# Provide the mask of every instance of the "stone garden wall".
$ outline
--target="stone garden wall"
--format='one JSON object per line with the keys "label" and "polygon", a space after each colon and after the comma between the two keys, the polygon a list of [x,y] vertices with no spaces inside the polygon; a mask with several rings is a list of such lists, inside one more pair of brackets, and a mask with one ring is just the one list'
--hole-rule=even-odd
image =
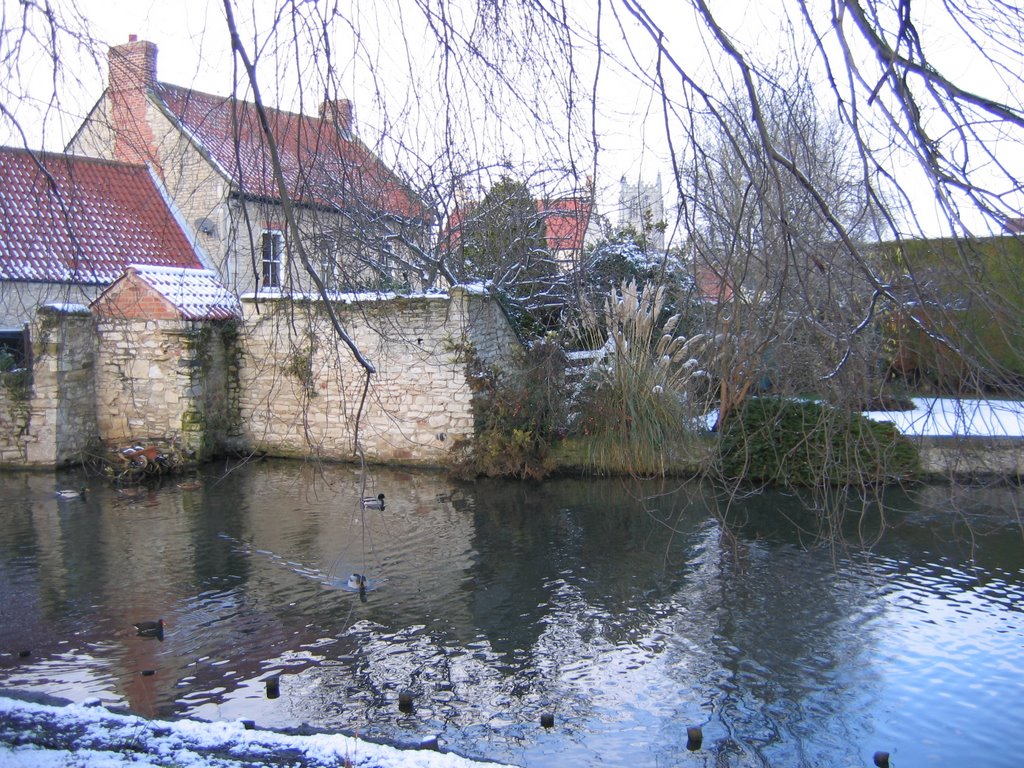
{"label": "stone garden wall", "polygon": [[126,320],[94,315],[84,307],[38,309],[32,330],[32,373],[0,375],[0,464],[23,466],[55,466],[77,462],[98,449],[151,442],[171,443],[198,460],[223,451],[260,451],[275,455],[350,460],[356,457],[356,418],[360,415],[359,445],[367,461],[443,464],[454,441],[473,437],[472,393],[465,363],[470,351],[486,362],[511,366],[518,342],[499,304],[486,294],[456,287],[448,294],[332,303],[340,322],[375,369],[363,398],[366,376],[348,348],[340,340],[320,300],[245,299],[245,321]]}
{"label": "stone garden wall", "polygon": [[466,370],[467,350],[471,347],[482,359],[508,365],[518,343],[499,305],[487,295],[455,287],[450,295],[424,296],[332,304],[343,327],[375,370],[363,401],[366,373],[337,335],[322,301],[299,302],[279,300],[243,301],[246,323],[240,386],[241,412],[250,446],[272,454],[347,459],[357,457],[355,425],[359,415],[359,446],[368,461],[442,464],[453,441],[473,436],[472,393]]}
{"label": "stone garden wall", "polygon": [[232,322],[197,322],[178,320],[128,320],[101,318],[97,324],[98,352],[95,407],[99,433],[104,443],[115,447],[149,442],[170,443],[187,456],[202,459],[221,451],[241,447],[241,438],[237,407],[237,325]]}
{"label": "stone garden wall", "polygon": [[96,348],[92,317],[85,306],[42,307],[36,312],[32,325],[32,370],[0,374],[0,463],[7,465],[48,467],[78,462],[97,443],[98,435],[95,414],[95,386],[94,379]]}

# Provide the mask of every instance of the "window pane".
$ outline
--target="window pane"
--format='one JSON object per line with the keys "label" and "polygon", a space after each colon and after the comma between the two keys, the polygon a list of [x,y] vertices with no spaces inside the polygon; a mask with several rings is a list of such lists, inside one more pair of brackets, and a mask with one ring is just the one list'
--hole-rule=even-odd
{"label": "window pane", "polygon": [[281,255],[283,239],[279,233],[269,232],[264,232],[262,236],[262,279],[264,287],[279,287]]}

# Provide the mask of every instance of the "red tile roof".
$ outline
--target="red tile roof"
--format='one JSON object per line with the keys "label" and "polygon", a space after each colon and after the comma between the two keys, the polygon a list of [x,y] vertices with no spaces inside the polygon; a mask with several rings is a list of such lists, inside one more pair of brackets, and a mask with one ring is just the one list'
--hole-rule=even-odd
{"label": "red tile roof", "polygon": [[23,149],[0,147],[0,280],[107,284],[118,278],[129,264],[135,263],[199,268],[203,266],[145,166],[129,165],[56,153],[31,153]]}
{"label": "red tile roof", "polygon": [[[268,108],[266,112],[277,143],[285,182],[293,198],[303,203],[342,209],[359,207],[409,220],[429,221],[432,217],[418,196],[389,169],[356,137],[339,129],[329,120]],[[254,104],[227,97],[216,96],[158,82],[153,91],[168,114],[210,157],[241,194],[274,200],[280,197],[273,177],[269,152]]]}
{"label": "red tile roof", "polygon": [[553,200],[542,200],[537,202],[538,210],[544,221],[548,247],[550,251],[582,250],[593,207],[592,201],[582,198],[564,198]]}

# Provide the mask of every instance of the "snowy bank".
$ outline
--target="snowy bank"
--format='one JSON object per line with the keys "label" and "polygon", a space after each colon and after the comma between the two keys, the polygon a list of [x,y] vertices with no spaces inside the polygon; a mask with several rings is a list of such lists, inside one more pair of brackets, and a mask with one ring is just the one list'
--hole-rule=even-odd
{"label": "snowy bank", "polygon": [[0,765],[10,768],[52,768],[57,765],[84,768],[136,768],[143,766],[172,766],[176,768],[238,768],[242,766],[302,766],[306,768],[337,768],[344,765],[363,768],[466,768],[470,766],[491,765],[431,749],[405,750],[338,734],[315,733],[296,735],[254,729],[244,722],[152,721],[138,716],[113,712],[99,705],[98,700],[72,704],[17,700],[0,694]]}
{"label": "snowy bank", "polygon": [[891,422],[901,434],[913,437],[983,437],[1016,438],[1024,437],[1024,403],[1012,401],[936,398],[913,398],[914,409],[906,411],[877,411],[865,412],[865,416],[873,420]]}

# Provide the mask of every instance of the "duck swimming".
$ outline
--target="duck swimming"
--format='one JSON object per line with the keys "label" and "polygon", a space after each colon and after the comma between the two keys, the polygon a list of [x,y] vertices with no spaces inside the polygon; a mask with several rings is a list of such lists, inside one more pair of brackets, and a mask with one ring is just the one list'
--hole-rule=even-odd
{"label": "duck swimming", "polygon": [[68,500],[80,498],[85,498],[87,489],[83,486],[80,490],[66,489],[58,490],[55,494],[56,497],[60,499]]}
{"label": "duck swimming", "polygon": [[162,641],[164,634],[164,620],[160,619],[156,621],[142,621],[134,624],[137,631],[137,635],[145,637],[155,637]]}
{"label": "duck swimming", "polygon": [[374,497],[363,497],[361,500],[361,505],[363,509],[385,510],[385,494],[381,493]]}
{"label": "duck swimming", "polygon": [[367,580],[365,575],[356,573],[353,573],[348,577],[347,586],[354,590],[365,591],[367,584]]}

